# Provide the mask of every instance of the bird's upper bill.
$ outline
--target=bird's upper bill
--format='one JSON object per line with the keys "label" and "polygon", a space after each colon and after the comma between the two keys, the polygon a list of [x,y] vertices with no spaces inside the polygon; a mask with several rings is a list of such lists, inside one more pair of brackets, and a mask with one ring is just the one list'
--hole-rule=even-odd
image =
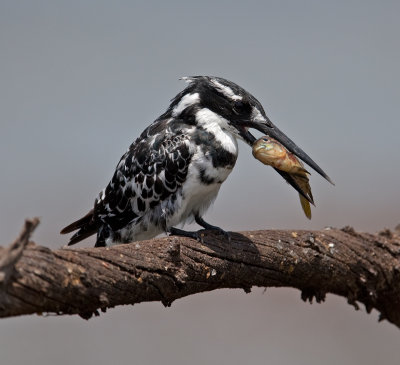
{"label": "bird's upper bill", "polygon": [[333,183],[327,174],[299,147],[279,129],[273,124],[267,116],[260,102],[248,92],[238,85],[223,78],[206,76],[194,76],[181,78],[190,84],[187,89],[178,96],[182,97],[185,93],[195,93],[199,96],[199,100],[201,107],[209,109],[220,116],[225,120],[229,122],[229,124],[236,132],[235,134],[251,146],[256,141],[256,137],[248,130],[252,128],[279,141],[285,148],[294,154],[317,172],[331,183]]}

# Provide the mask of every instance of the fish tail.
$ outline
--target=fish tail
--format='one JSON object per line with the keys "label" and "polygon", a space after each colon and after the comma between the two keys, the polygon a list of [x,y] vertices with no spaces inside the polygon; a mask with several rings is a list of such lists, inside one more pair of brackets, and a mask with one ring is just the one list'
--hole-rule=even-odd
{"label": "fish tail", "polygon": [[303,210],[305,214],[308,219],[311,219],[312,214],[311,213],[311,207],[309,201],[303,197],[303,196],[299,194],[300,200],[301,205]]}

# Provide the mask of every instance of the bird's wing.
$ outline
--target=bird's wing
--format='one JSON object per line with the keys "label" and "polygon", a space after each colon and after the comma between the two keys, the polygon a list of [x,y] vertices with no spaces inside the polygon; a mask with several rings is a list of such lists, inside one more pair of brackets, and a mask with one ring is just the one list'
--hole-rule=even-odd
{"label": "bird's wing", "polygon": [[192,154],[189,149],[189,137],[182,133],[172,133],[166,129],[160,127],[160,123],[156,123],[151,126],[132,144],[127,152],[122,157],[110,182],[105,190],[101,192],[95,203],[95,215],[97,219],[109,225],[112,230],[118,230],[135,220],[140,220],[148,211],[175,194],[186,178],[188,167]]}

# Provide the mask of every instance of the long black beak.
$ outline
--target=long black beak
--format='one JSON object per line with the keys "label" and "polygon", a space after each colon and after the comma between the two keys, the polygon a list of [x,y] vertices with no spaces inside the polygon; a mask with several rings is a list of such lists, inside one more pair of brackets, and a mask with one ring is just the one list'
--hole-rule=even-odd
{"label": "long black beak", "polygon": [[[275,139],[281,143],[285,148],[294,154],[317,172],[333,185],[334,184],[327,174],[299,147],[289,138],[281,131],[271,122],[268,119],[266,123],[258,122],[253,122],[247,127],[254,128],[267,135]],[[251,134],[247,132],[247,138],[250,134],[254,138]],[[254,140],[251,142],[254,143]]]}

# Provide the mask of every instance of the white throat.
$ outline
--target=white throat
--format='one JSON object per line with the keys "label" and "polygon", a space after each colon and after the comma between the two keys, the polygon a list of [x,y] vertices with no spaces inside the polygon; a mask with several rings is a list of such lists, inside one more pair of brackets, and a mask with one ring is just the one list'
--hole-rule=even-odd
{"label": "white throat", "polygon": [[196,113],[196,120],[199,126],[211,133],[215,136],[215,139],[221,143],[225,149],[234,154],[237,155],[238,151],[238,147],[236,137],[235,130],[229,123],[226,119],[215,113],[207,108],[203,108]]}

